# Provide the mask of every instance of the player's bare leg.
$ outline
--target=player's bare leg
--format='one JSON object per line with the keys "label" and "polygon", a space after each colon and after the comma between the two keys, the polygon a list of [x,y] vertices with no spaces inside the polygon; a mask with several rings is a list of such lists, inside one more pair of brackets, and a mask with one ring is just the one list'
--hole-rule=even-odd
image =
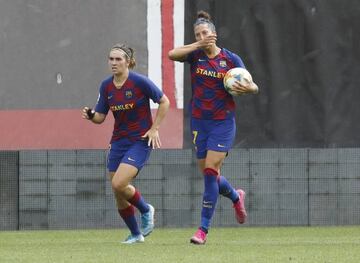
{"label": "player's bare leg", "polygon": [[121,163],[119,167],[115,173],[110,174],[112,186],[116,201],[119,213],[128,227],[131,233],[122,243],[127,244],[131,244],[140,242],[144,242],[144,238],[138,226],[135,216],[135,209],[133,204],[129,201],[136,194],[136,189],[130,183],[136,175],[138,171],[136,167],[126,164]]}

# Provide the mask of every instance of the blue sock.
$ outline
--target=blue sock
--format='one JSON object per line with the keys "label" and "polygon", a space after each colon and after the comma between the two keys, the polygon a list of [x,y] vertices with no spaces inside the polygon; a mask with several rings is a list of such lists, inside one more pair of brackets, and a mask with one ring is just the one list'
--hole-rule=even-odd
{"label": "blue sock", "polygon": [[219,176],[218,185],[219,183],[219,193],[224,196],[232,200],[233,203],[235,203],[239,200],[239,196],[237,192],[236,191],[226,179],[224,176]]}
{"label": "blue sock", "polygon": [[206,168],[205,170],[204,168],[204,178],[205,188],[203,196],[203,204],[201,214],[201,228],[207,232],[210,226],[211,221],[216,205],[219,193],[219,186],[217,182],[217,178],[218,174],[217,171],[214,170],[210,168]]}
{"label": "blue sock", "polygon": [[147,213],[149,210],[150,209],[148,204],[147,204],[142,196],[138,190],[135,190],[135,192],[134,196],[130,199],[127,201],[130,203],[134,206],[139,210],[141,214]]}
{"label": "blue sock", "polygon": [[129,229],[132,235],[139,235],[141,234],[136,220],[134,207],[131,204],[130,206],[124,209],[118,209],[118,211],[120,215]]}

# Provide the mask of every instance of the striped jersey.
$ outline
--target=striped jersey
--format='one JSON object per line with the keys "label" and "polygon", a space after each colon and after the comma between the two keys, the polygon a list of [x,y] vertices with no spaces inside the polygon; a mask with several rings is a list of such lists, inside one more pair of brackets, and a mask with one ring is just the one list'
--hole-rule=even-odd
{"label": "striped jersey", "polygon": [[204,51],[200,49],[193,51],[188,55],[186,61],[190,64],[192,91],[192,97],[190,102],[191,114],[192,117],[200,119],[211,119],[215,120],[228,119],[234,117],[235,107],[235,103],[232,96],[225,90],[223,83],[223,78],[228,70],[235,67],[245,67],[243,62],[239,56],[224,48],[222,48],[219,54],[213,58],[208,58]]}
{"label": "striped jersey", "polygon": [[146,77],[132,71],[129,71],[129,76],[123,85],[119,90],[113,83],[113,76],[106,79],[101,83],[98,100],[94,110],[100,113],[107,114],[109,110],[112,111],[115,121],[111,142],[116,141],[122,138],[127,138],[134,141],[136,140],[140,140],[142,135],[143,135],[152,127],[152,118],[149,99],[152,99],[155,103],[159,103],[163,93],[153,82]]}

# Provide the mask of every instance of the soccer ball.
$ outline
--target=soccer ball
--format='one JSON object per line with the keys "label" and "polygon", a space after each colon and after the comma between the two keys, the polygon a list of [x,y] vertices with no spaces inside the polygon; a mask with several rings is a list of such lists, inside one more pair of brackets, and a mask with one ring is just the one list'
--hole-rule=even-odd
{"label": "soccer ball", "polygon": [[249,81],[252,82],[252,77],[250,73],[244,68],[238,67],[234,68],[233,68],[226,72],[225,77],[224,75],[223,83],[226,91],[232,95],[235,96],[239,96],[245,94],[237,93],[232,90],[232,86],[236,80],[241,82],[240,83],[246,86]]}

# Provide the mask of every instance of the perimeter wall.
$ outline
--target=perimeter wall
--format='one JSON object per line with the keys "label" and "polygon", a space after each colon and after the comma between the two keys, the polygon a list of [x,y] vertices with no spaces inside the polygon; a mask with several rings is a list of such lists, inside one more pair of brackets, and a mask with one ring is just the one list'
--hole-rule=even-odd
{"label": "perimeter wall", "polygon": [[[243,188],[247,193],[246,205],[249,217],[245,226],[280,226],[303,225],[307,226],[326,225],[349,225],[360,224],[360,149],[339,148],[335,149],[315,149],[298,148],[294,149],[266,149],[232,150],[221,171],[234,186]],[[0,230],[98,228],[115,228],[124,226],[117,212],[110,184],[107,178],[105,165],[106,152],[102,150],[80,151],[36,151],[2,152],[0,156],[0,213]],[[203,186],[203,180],[193,161],[194,157],[192,150],[162,150],[153,152],[150,160],[135,180],[135,184],[144,196],[156,209],[156,227],[184,227],[195,226],[199,224]],[[212,226],[236,226],[231,202],[223,197],[218,202]]]}

